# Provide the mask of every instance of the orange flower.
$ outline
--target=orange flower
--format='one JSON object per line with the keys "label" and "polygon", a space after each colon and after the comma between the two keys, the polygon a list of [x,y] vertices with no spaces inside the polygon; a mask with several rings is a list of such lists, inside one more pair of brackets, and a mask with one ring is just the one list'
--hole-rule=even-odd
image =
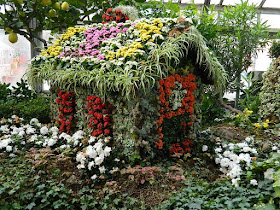
{"label": "orange flower", "polygon": [[158,140],[160,141],[154,144],[158,146],[158,149],[162,149],[163,148],[163,144],[162,140]]}

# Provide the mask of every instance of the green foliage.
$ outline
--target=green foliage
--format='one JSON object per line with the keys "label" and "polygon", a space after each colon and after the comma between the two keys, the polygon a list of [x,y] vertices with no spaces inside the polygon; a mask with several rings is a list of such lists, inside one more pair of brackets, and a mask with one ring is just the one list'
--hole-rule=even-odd
{"label": "green foliage", "polygon": [[278,41],[274,41],[273,40],[272,45],[269,50],[269,54],[271,58],[273,58],[277,59],[280,55],[280,42]]}
{"label": "green foliage", "polygon": [[246,71],[252,62],[252,56],[257,53],[257,50],[265,46],[268,42],[269,37],[268,30],[268,26],[266,22],[261,22],[257,17],[258,11],[255,5],[249,5],[248,1],[241,1],[241,3],[234,6],[226,6],[223,11],[217,12],[214,11],[214,7],[210,7],[208,12],[199,13],[199,10],[193,5],[188,6],[183,12],[184,16],[191,18],[192,22],[207,40],[207,46],[212,49],[225,69],[228,75],[227,89],[232,91],[237,90],[239,93],[240,83],[240,79],[242,71]]}
{"label": "green foliage", "polygon": [[139,4],[138,3],[137,7],[139,11],[139,16],[145,18],[160,18],[167,17],[174,18],[178,17],[180,10],[180,6],[177,4],[172,3],[172,1],[170,0],[166,3],[163,3],[163,1],[157,1],[154,0]]}
{"label": "green foliage", "polygon": [[[225,8],[222,12],[220,12],[217,24],[221,27],[221,31],[217,35],[217,37],[213,39],[213,49],[221,63],[224,67],[229,76],[229,83],[228,90],[236,90],[239,95],[239,91],[241,74],[243,71],[247,71],[248,67],[252,64],[252,56],[257,53],[257,50],[265,46],[268,42],[269,35],[268,32],[268,26],[266,22],[261,22],[257,17],[258,12],[257,8],[253,5],[249,5],[248,1],[241,1],[241,4],[238,4],[234,7],[230,6]],[[236,98],[239,98],[238,94]]]}
{"label": "green foliage", "polygon": [[273,189],[271,187],[269,182],[264,182],[257,187],[252,189],[237,187],[232,186],[231,182],[227,181],[223,181],[221,182],[215,182],[211,184],[208,184],[204,182],[186,182],[186,186],[181,193],[175,194],[171,196],[169,200],[165,201],[162,206],[157,209],[253,209],[254,205],[259,202],[268,203]]}
{"label": "green foliage", "polygon": [[25,119],[25,120],[29,120],[35,117],[43,123],[47,123],[50,121],[49,114],[50,106],[50,102],[48,98],[43,96],[39,95],[38,96],[28,88],[27,83],[22,79],[20,83],[19,81],[16,86],[10,88],[10,85],[0,84],[0,92],[2,93],[0,97],[0,118],[8,118],[13,115],[16,115]]}
{"label": "green foliage", "polygon": [[265,119],[268,118],[273,121],[278,122],[280,122],[280,96],[279,98],[280,90],[280,70],[279,72],[280,64],[280,60],[278,59],[273,61],[269,69],[263,75],[263,82],[262,80],[263,85],[261,89],[260,96],[261,106],[259,112],[260,116]]}
{"label": "green foliage", "polygon": [[221,119],[225,113],[225,109],[222,108],[219,104],[218,95],[212,95],[212,93],[208,93],[204,94],[202,102],[200,109],[201,109],[202,120],[202,124],[205,125],[214,125],[218,123],[214,120],[217,118]]}
{"label": "green foliage", "polygon": [[[260,101],[259,94],[261,86],[260,82],[256,81],[258,80],[253,81],[253,78],[252,73],[250,73],[245,76],[242,76],[242,77],[247,84],[246,86],[248,87],[244,88],[241,88],[243,95],[241,95],[240,104],[243,110],[244,109],[248,108],[246,109],[253,111],[253,113],[256,115],[258,113],[260,106]],[[258,117],[256,116],[255,116],[256,118]]]}
{"label": "green foliage", "polygon": [[3,100],[3,101],[7,101],[7,99],[11,96],[12,92],[10,88],[9,89],[10,84],[0,83],[0,101]]}
{"label": "green foliage", "polygon": [[188,18],[190,18],[192,23],[201,33],[206,39],[207,41],[207,45],[211,48],[212,48],[212,44],[211,40],[216,37],[217,37],[219,31],[221,31],[221,28],[219,24],[217,24],[217,20],[216,16],[218,15],[216,11],[214,11],[215,7],[213,5],[209,8],[208,12],[204,9],[202,13],[194,4],[189,4],[191,5],[186,6],[182,12],[182,14]]}

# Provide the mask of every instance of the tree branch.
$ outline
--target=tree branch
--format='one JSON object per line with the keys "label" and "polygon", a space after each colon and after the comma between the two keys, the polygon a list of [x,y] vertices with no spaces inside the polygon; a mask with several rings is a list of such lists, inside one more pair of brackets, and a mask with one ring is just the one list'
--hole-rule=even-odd
{"label": "tree branch", "polygon": [[219,94],[219,101],[221,106],[225,108],[234,113],[240,113],[243,112],[239,110],[234,108],[231,106],[226,104],[223,100],[223,95],[221,91]]}

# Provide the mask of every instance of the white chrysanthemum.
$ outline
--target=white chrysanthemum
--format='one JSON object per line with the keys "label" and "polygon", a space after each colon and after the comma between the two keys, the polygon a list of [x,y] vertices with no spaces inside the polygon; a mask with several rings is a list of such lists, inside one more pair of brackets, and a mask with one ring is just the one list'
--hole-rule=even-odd
{"label": "white chrysanthemum", "polygon": [[17,135],[20,131],[20,129],[16,127],[10,127],[13,129],[11,133],[13,135]]}
{"label": "white chrysanthemum", "polygon": [[227,150],[223,153],[224,157],[230,157],[232,153],[233,152]]}
{"label": "white chrysanthemum", "polygon": [[233,161],[233,162],[237,164],[238,163],[240,162],[239,156],[233,153],[228,157]]}
{"label": "white chrysanthemum", "polygon": [[273,146],[272,149],[274,151],[275,151],[279,148],[277,146]]}
{"label": "white chrysanthemum", "polygon": [[254,137],[250,136],[249,136],[245,138],[245,141],[249,143],[253,143],[254,141]]}
{"label": "white chrysanthemum", "polygon": [[222,148],[218,147],[220,148],[216,148],[215,151],[215,153],[219,153],[222,152]]}
{"label": "white chrysanthemum", "polygon": [[240,161],[245,161],[247,165],[248,166],[252,165],[250,164],[251,160],[251,158],[249,154],[248,153],[244,154],[246,153],[240,153],[239,156]]}
{"label": "white chrysanthemum", "polygon": [[25,135],[25,130],[24,132],[23,130],[19,132],[18,135],[22,137]]}
{"label": "white chrysanthemum", "polygon": [[255,186],[259,185],[258,184],[257,180],[253,179],[251,181],[250,179],[250,184]]}
{"label": "white chrysanthemum", "polygon": [[97,155],[97,153],[93,146],[89,145],[86,149],[86,154],[91,158],[95,158]]}
{"label": "white chrysanthemum", "polygon": [[104,153],[105,157],[109,156],[112,149],[111,148],[111,147],[106,146],[104,149]]}
{"label": "white chrysanthemum", "polygon": [[273,168],[269,168],[269,170],[268,168],[266,172],[264,172],[264,178],[271,180],[273,180],[273,176],[275,171],[274,170]]}
{"label": "white chrysanthemum", "polygon": [[13,150],[12,146],[8,145],[6,148],[7,153],[8,152],[11,152]]}
{"label": "white chrysanthemum", "polygon": [[59,146],[61,147],[59,148],[64,149],[68,146],[64,144],[64,145]]}
{"label": "white chrysanthemum", "polygon": [[215,158],[215,162],[216,164],[220,164],[221,160],[221,158]]}
{"label": "white chrysanthemum", "polygon": [[30,124],[35,124],[39,123],[39,120],[37,118],[33,118],[30,120]]}
{"label": "white chrysanthemum", "polygon": [[78,130],[78,131],[74,133],[72,137],[74,140],[75,142],[75,140],[79,140],[83,138],[84,132],[82,130]]}
{"label": "white chrysanthemum", "polygon": [[228,167],[231,161],[227,158],[223,158],[223,160],[222,158],[220,163],[221,167],[225,168]]}
{"label": "white chrysanthemum", "polygon": [[95,136],[91,136],[88,142],[91,144],[92,143],[96,141],[96,137]]}
{"label": "white chrysanthemum", "polygon": [[96,160],[94,160],[96,165],[99,165],[103,163],[104,159],[104,158],[105,157],[99,156],[94,159]]}
{"label": "white chrysanthemum", "polygon": [[96,162],[92,161],[88,163],[88,170],[92,170],[92,167],[96,166],[95,165],[95,163]]}
{"label": "white chrysanthemum", "polygon": [[243,146],[242,151],[246,153],[248,152],[251,152],[251,148],[247,146],[245,147],[244,148]]}
{"label": "white chrysanthemum", "polygon": [[238,187],[239,186],[239,182],[237,182],[241,179],[239,178],[235,178],[237,179],[232,179],[232,185],[235,185],[233,186]]}
{"label": "white chrysanthemum", "polygon": [[208,146],[207,145],[203,145],[202,147],[202,151],[205,152],[208,150]]}
{"label": "white chrysanthemum", "polygon": [[54,135],[57,135],[59,133],[59,129],[55,126],[54,126],[50,128],[50,132]]}
{"label": "white chrysanthemum", "polygon": [[237,143],[236,145],[240,148],[248,147],[248,144],[245,142],[241,142],[243,143]]}
{"label": "white chrysanthemum", "polygon": [[94,175],[90,177],[92,178],[90,179],[95,180],[97,177],[97,175]]}
{"label": "white chrysanthemum", "polygon": [[234,150],[235,146],[235,144],[232,143],[228,144],[229,151],[230,150]]}
{"label": "white chrysanthemum", "polygon": [[50,146],[50,147],[56,144],[57,140],[52,138],[51,137],[48,141],[48,146]]}
{"label": "white chrysanthemum", "polygon": [[77,166],[78,169],[82,169],[86,167],[85,166],[84,163],[82,163],[78,165]]}
{"label": "white chrysanthemum", "polygon": [[49,130],[46,126],[44,126],[40,129],[40,133],[43,135],[44,135],[48,134]]}
{"label": "white chrysanthemum", "polygon": [[86,157],[85,157],[84,153],[80,152],[76,155],[76,161],[79,162],[84,163],[86,161]]}
{"label": "white chrysanthemum", "polygon": [[9,133],[10,131],[8,127],[8,125],[3,125],[0,127],[0,131],[2,131],[4,133]]}
{"label": "white chrysanthemum", "polygon": [[113,167],[113,169],[108,172],[111,174],[113,174],[119,171],[119,168],[117,167]]}
{"label": "white chrysanthemum", "polygon": [[240,166],[239,165],[235,165],[227,175],[229,175],[231,179],[233,179],[237,177],[241,177],[240,176],[242,172],[242,170]]}
{"label": "white chrysanthemum", "polygon": [[94,146],[94,147],[99,155],[102,153],[103,153],[103,149],[102,146],[103,146],[102,142],[98,141],[100,142],[97,142]]}
{"label": "white chrysanthemum", "polygon": [[34,134],[36,130],[35,128],[29,127],[26,129],[26,134]]}
{"label": "white chrysanthemum", "polygon": [[1,140],[0,143],[0,149],[5,148],[12,142],[12,139],[8,138]]}
{"label": "white chrysanthemum", "polygon": [[104,166],[100,167],[99,166],[99,170],[101,174],[104,174],[106,170]]}

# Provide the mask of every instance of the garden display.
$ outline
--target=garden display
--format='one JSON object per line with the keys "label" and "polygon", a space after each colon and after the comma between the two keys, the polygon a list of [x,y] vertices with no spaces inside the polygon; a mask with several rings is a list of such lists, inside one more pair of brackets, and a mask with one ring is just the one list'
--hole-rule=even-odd
{"label": "garden display", "polygon": [[[107,9],[102,16],[103,22],[70,27],[62,34],[55,34],[39,55],[33,58],[29,69],[26,74],[28,84],[23,80],[14,87],[0,83],[0,209],[193,209],[280,209],[280,133],[278,97],[279,86],[278,59],[275,55],[271,68],[265,73],[262,87],[258,87],[259,95],[252,85],[241,89],[247,96],[240,101],[241,106],[237,113],[229,112],[220,106],[218,98],[220,91],[225,91],[228,78],[223,67],[208,47],[204,37],[192,24],[191,20],[183,17],[175,18],[138,18],[136,8],[129,6],[120,6]],[[34,90],[45,81],[49,81],[50,93],[36,94],[30,90],[30,85]],[[73,11],[72,6],[65,2],[60,7],[67,12]],[[278,48],[276,44],[271,50],[276,56]],[[59,8],[61,2],[56,2],[53,8]],[[47,7],[54,2],[44,1]],[[250,74],[246,79],[253,81]]]}
{"label": "garden display", "polygon": [[[106,22],[83,26],[68,28],[64,34],[58,35],[56,40],[38,56],[33,59],[31,69],[28,73],[28,80],[33,85],[39,81],[46,80],[50,82],[53,101],[51,111],[53,122],[58,122],[60,131],[71,133],[79,129],[96,137],[100,135],[111,136],[118,147],[122,149],[125,156],[130,157],[136,154],[146,157],[153,157],[155,151],[165,156],[169,154],[190,152],[189,144],[195,137],[195,130],[199,125],[199,108],[203,89],[205,85],[212,85],[217,89],[221,89],[225,83],[226,75],[223,68],[207,47],[203,38],[199,31],[183,18],[173,19],[169,18],[143,19],[132,21],[118,9],[112,15],[112,9],[108,9],[104,17],[106,21],[117,20],[112,22]],[[120,22],[123,18],[124,22]]]}

